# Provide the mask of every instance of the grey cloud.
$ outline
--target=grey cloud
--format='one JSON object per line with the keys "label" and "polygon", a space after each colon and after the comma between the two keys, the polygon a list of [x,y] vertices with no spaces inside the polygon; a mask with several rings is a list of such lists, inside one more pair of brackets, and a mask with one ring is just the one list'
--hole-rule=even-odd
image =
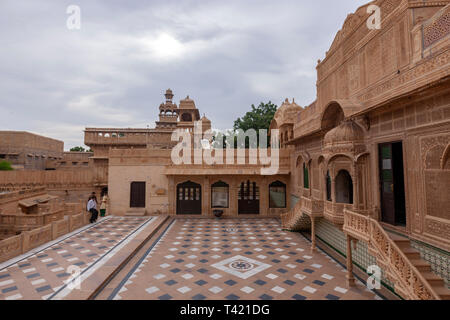
{"label": "grey cloud", "polygon": [[[197,105],[213,122],[214,127],[222,129],[231,127],[234,120],[248,110],[250,105],[269,100],[278,104],[287,97],[296,99],[298,104],[307,105],[315,99],[315,67],[318,59],[323,57],[348,14],[367,1],[344,0],[294,1],[202,1],[120,1],[116,0],[90,1],[23,1],[3,0],[0,4],[0,129],[25,130],[48,135],[65,141],[66,149],[83,143],[82,128],[86,126],[115,127],[153,126],[164,89],[173,88],[177,100],[189,95],[196,100]],[[79,4],[82,15],[82,30],[69,32],[66,27],[66,9],[69,4]]]}

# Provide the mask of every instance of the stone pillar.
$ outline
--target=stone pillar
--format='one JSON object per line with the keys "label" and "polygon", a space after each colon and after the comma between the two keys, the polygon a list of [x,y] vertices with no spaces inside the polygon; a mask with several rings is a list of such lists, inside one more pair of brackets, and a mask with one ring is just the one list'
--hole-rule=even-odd
{"label": "stone pillar", "polygon": [[54,240],[58,237],[57,234],[57,224],[56,222],[52,222],[51,224],[51,228],[52,240]]}
{"label": "stone pillar", "polygon": [[208,216],[213,212],[210,212],[210,205],[211,201],[210,196],[210,181],[208,176],[205,176],[203,180],[203,184],[202,189],[203,187],[203,191],[202,200],[203,198],[202,205],[202,215],[204,216]]}
{"label": "stone pillar", "polygon": [[269,198],[268,183],[268,179],[265,175],[262,179],[254,179],[259,187],[260,201],[260,215],[263,216],[268,216],[269,214]]}
{"label": "stone pillar", "polygon": [[176,203],[177,197],[175,185],[173,176],[169,176],[168,179],[168,214],[176,215]]}
{"label": "stone pillar", "polygon": [[352,183],[353,187],[353,210],[357,211],[358,209],[359,198],[358,187],[358,177],[357,166],[356,164],[357,163],[353,164],[353,172],[352,179],[353,179]]}
{"label": "stone pillar", "polygon": [[333,205],[335,202],[336,204],[336,197],[335,186],[335,182],[334,173],[332,178],[331,176],[331,197]]}
{"label": "stone pillar", "polygon": [[230,182],[229,195],[229,203],[230,213],[233,217],[238,215],[238,195],[239,185],[238,178],[234,177],[233,176],[231,183]]}
{"label": "stone pillar", "polygon": [[352,287],[355,286],[355,279],[353,273],[352,251],[352,245],[351,247],[352,241],[352,239],[350,235],[346,235],[347,247],[347,262],[346,260],[347,268],[347,277],[346,275],[347,281],[347,285],[348,287]]}
{"label": "stone pillar", "polygon": [[22,253],[26,253],[29,249],[29,231],[23,231],[21,234],[21,241]]}
{"label": "stone pillar", "polygon": [[315,217],[313,216],[311,216],[311,253],[313,253],[317,251],[316,248],[316,243],[315,226]]}

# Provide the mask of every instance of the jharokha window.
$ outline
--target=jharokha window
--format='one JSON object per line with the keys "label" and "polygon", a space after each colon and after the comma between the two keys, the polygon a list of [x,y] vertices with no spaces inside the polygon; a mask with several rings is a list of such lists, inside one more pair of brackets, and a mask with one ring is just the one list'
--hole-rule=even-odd
{"label": "jharokha window", "polygon": [[331,192],[331,178],[329,172],[330,171],[327,171],[326,178],[326,197],[327,201],[332,201]]}
{"label": "jharokha window", "polygon": [[283,183],[279,181],[275,181],[269,185],[269,207],[272,208],[286,208],[286,184]]}
{"label": "jharokha window", "polygon": [[212,208],[228,208],[229,206],[229,185],[222,181],[221,181],[214,183],[211,187],[211,204]]}
{"label": "jharokha window", "polygon": [[304,164],[303,162],[303,176],[304,184],[304,188],[309,189],[309,173],[308,169],[305,162]]}

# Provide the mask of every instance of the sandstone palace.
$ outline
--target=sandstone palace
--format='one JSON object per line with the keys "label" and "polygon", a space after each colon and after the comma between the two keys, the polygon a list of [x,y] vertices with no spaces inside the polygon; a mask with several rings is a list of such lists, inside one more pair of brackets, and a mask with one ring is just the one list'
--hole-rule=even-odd
{"label": "sandstone palace", "polygon": [[317,98],[310,105],[300,106],[287,99],[279,106],[269,129],[278,129],[280,134],[279,167],[276,175],[263,175],[260,170],[268,165],[262,162],[250,163],[247,148],[244,163],[204,164],[173,164],[170,153],[177,143],[170,138],[175,129],[192,132],[198,122],[204,131],[212,128],[211,122],[189,96],[178,101],[174,99],[174,93],[184,96],[189,92],[165,91],[162,103],[154,108],[160,117],[154,128],[84,128],[84,142],[93,152],[63,152],[63,142],[26,132],[0,131],[0,158],[11,163],[14,171],[0,171],[0,255],[0,262],[6,261],[88,224],[85,207],[88,196],[95,190],[100,203],[101,195],[107,194],[107,215],[116,217],[197,218],[193,221],[213,220],[218,211],[223,214],[221,219],[274,219],[281,222],[282,229],[303,234],[310,243],[311,255],[320,250],[345,266],[346,285],[351,288],[357,279],[367,279],[369,266],[381,267],[381,293],[388,299],[450,299],[450,121],[450,1],[378,0],[369,3],[379,5],[382,13],[382,28],[371,30],[367,28],[367,3],[348,16],[323,59],[317,63]]}

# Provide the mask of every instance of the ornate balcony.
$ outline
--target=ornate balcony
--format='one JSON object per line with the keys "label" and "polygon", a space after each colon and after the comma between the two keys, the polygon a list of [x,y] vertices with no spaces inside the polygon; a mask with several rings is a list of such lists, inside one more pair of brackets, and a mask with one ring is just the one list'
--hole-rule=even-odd
{"label": "ornate balcony", "polygon": [[344,209],[349,209],[350,211],[353,207],[353,204],[340,203],[336,203],[328,201],[325,201],[324,210],[324,217],[333,223],[337,225],[343,225],[344,223]]}
{"label": "ornate balcony", "polygon": [[301,206],[302,212],[303,212],[311,217],[322,217],[323,215],[324,209],[324,205],[322,200],[313,199],[303,196],[302,199],[302,208]]}

